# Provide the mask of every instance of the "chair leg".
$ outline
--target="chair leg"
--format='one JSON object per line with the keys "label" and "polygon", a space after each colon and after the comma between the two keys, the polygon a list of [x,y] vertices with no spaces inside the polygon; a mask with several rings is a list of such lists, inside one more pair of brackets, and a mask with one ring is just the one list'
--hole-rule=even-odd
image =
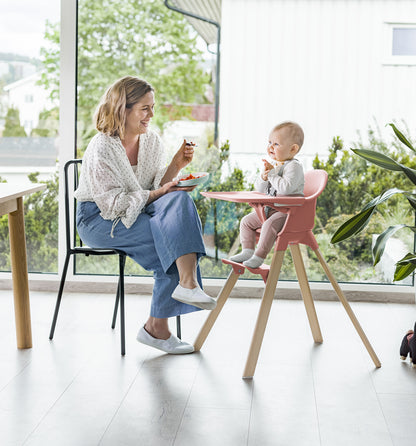
{"label": "chair leg", "polygon": [[358,321],[347,300],[335,278],[329,268],[319,249],[317,249],[314,251],[318,258],[339,299],[343,305],[349,317],[361,339],[368,352],[377,368],[381,367],[381,364],[377,356],[364,332]]}
{"label": "chair leg", "polygon": [[294,264],[306,311],[314,342],[318,343],[322,343],[323,341],[314,303],[309,284],[299,244],[294,244],[290,246],[289,244]]}
{"label": "chair leg", "polygon": [[177,315],[176,318],[177,337],[180,339],[181,339],[181,322],[180,315]]}
{"label": "chair leg", "polygon": [[229,275],[228,278],[220,292],[217,299],[217,304],[215,308],[209,314],[196,339],[194,343],[194,347],[195,351],[199,351],[204,343],[210,331],[223,307],[238,279],[239,275],[232,270]]}
{"label": "chair leg", "polygon": [[71,254],[67,252],[65,260],[61,278],[60,285],[57,297],[53,319],[50,331],[49,339],[52,340],[53,338],[57,320],[59,310],[63,292],[64,287],[68,268],[70,256]]}
{"label": "chair leg", "polygon": [[126,259],[124,255],[119,255],[119,287],[120,309],[120,323],[121,345],[121,355],[124,356],[125,354],[125,322],[124,293],[124,268]]}
{"label": "chair leg", "polygon": [[261,304],[257,319],[255,328],[252,339],[248,356],[243,374],[243,378],[253,378],[263,338],[275,292],[284,256],[285,251],[275,251],[272,261]]}
{"label": "chair leg", "polygon": [[120,276],[119,279],[117,287],[116,298],[114,308],[112,321],[111,328],[114,329],[116,325],[117,314],[118,312],[118,308],[120,297]]}

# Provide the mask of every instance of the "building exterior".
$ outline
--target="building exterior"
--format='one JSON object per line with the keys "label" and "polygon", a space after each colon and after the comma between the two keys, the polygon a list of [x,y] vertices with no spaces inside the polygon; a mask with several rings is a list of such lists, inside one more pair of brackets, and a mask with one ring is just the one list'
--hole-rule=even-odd
{"label": "building exterior", "polygon": [[232,159],[243,167],[250,168],[264,151],[269,132],[273,125],[284,120],[298,121],[305,129],[305,143],[300,155],[306,167],[310,168],[315,153],[324,156],[334,136],[340,136],[348,148],[352,142],[357,140],[359,131],[365,140],[369,126],[378,127],[384,135],[390,135],[392,130],[384,125],[394,121],[403,128],[408,125],[411,135],[416,136],[416,1],[409,0],[222,0],[221,37],[220,140],[230,139]]}
{"label": "building exterior", "polygon": [[48,92],[42,87],[36,84],[40,78],[40,73],[35,73],[3,87],[7,94],[7,98],[6,102],[8,107],[14,107],[18,109],[20,113],[20,121],[28,136],[32,129],[38,126],[39,114],[43,110],[52,108],[52,104],[48,96]]}
{"label": "building exterior", "polygon": [[[309,169],[316,153],[324,157],[334,136],[341,136],[347,148],[362,137],[365,142],[369,125],[388,140],[392,131],[384,125],[394,122],[415,136],[416,108],[416,2],[412,0],[209,0],[202,2],[195,0],[171,0],[176,6],[220,24],[221,30],[219,137],[220,142],[230,139],[231,159],[245,169],[251,170],[264,151],[269,131],[274,124],[284,120],[296,120],[305,129],[305,144],[299,156]],[[185,16],[209,44],[213,45],[217,35],[214,25]]]}

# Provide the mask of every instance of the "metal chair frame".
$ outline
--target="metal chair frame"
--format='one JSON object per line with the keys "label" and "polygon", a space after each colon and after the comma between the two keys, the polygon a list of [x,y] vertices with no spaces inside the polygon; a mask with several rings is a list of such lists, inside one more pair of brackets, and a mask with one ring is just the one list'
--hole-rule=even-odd
{"label": "metal chair frame", "polygon": [[[116,249],[103,249],[91,248],[83,244],[78,235],[76,225],[76,200],[73,196],[73,211],[72,226],[71,223],[70,204],[69,169],[73,165],[73,192],[78,187],[79,179],[79,167],[82,163],[82,159],[74,159],[67,161],[64,167],[64,176],[65,196],[64,200],[65,216],[66,240],[66,254],[59,287],[52,324],[50,331],[49,339],[53,340],[59,310],[61,303],[70,257],[81,254],[87,256],[119,255],[119,276],[115,303],[113,313],[111,328],[115,329],[118,310],[120,305],[120,324],[121,346],[121,355],[125,356],[125,297],[124,276],[126,257],[126,252]],[[177,332],[177,336],[181,339],[181,326],[179,314],[176,318]],[[79,239],[79,245],[76,243]]]}

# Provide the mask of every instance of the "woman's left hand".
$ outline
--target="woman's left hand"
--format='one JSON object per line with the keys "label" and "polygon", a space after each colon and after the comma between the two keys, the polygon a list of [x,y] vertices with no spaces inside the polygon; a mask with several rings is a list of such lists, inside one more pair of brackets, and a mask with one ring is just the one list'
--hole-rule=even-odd
{"label": "woman's left hand", "polygon": [[178,170],[180,170],[186,166],[192,161],[194,153],[194,150],[195,144],[191,143],[187,143],[187,142],[188,141],[184,140],[180,148],[174,156],[172,160],[172,164],[174,164]]}

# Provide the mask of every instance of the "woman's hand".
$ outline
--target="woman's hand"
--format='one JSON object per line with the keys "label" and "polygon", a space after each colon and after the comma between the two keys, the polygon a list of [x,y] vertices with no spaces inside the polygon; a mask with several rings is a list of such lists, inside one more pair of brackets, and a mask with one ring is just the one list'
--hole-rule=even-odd
{"label": "woman's hand", "polygon": [[191,142],[189,144],[184,138],[184,140],[180,148],[174,156],[172,160],[171,165],[175,166],[178,171],[182,169],[190,163],[193,159],[194,151],[195,144]]}
{"label": "woman's hand", "polygon": [[192,186],[182,187],[176,186],[179,182],[179,180],[175,180],[173,181],[169,181],[164,184],[159,188],[155,190],[151,190],[149,194],[149,197],[147,203],[148,204],[154,201],[164,195],[171,192],[176,191],[184,191],[189,192],[195,189],[196,185]]}

